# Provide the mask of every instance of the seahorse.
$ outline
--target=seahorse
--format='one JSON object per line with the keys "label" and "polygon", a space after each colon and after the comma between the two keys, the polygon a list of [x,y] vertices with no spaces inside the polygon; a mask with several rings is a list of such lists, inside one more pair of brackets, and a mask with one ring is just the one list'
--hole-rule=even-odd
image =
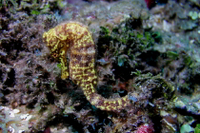
{"label": "seahorse", "polygon": [[[71,22],[66,22],[62,23],[51,29],[43,34],[43,39],[49,48],[51,53],[53,57],[59,59],[61,64],[61,77],[63,80],[69,77],[79,86],[81,87],[86,98],[91,104],[102,110],[113,111],[118,111],[124,108],[130,104],[130,101],[128,95],[124,96],[125,97],[110,99],[106,99],[96,92],[95,88],[97,85],[97,77],[95,69],[95,57],[96,51],[94,42],[91,34],[86,26],[78,22],[73,22],[69,21]],[[67,65],[67,61],[66,57],[67,53],[69,56],[69,68]]]}

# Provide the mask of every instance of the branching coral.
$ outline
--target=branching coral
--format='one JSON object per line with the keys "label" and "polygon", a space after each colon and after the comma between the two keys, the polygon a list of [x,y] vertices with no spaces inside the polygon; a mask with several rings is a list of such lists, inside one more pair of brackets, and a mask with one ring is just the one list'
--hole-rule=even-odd
{"label": "branching coral", "polygon": [[[130,104],[130,102],[128,98],[128,95],[124,97],[115,99],[108,99],[104,98],[96,92],[95,87],[97,83],[97,78],[95,70],[95,45],[93,41],[92,37],[87,27],[80,23],[76,22],[66,22],[68,23],[63,23],[51,29],[43,34],[43,38],[47,45],[50,49],[51,53],[54,57],[59,59],[61,63],[62,73],[61,78],[64,79],[68,78],[70,76],[72,80],[78,84],[82,89],[88,101],[93,105],[103,110],[112,111],[117,111],[121,109],[122,109]],[[66,54],[69,51],[70,58],[69,67],[68,69],[67,65]]]}

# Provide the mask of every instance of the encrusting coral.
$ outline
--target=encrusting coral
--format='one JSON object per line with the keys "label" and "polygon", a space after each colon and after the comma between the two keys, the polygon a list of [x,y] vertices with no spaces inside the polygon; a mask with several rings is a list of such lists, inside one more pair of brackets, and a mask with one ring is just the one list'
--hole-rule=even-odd
{"label": "encrusting coral", "polygon": [[[66,22],[60,24],[54,28],[50,29],[49,31],[44,33],[43,36],[44,42],[46,42],[54,58],[58,58],[60,60],[61,64],[62,71],[61,78],[65,79],[69,77],[81,87],[88,101],[93,105],[102,110],[113,111],[117,111],[129,105],[130,103],[128,96],[128,95],[124,97],[120,98],[112,99],[107,99],[98,94],[97,93],[95,89],[97,82],[97,78],[95,68],[95,45],[92,38],[91,34],[88,29],[87,27],[80,23],[76,22]],[[66,53],[69,52],[70,58],[69,67],[68,69],[67,64]]]}

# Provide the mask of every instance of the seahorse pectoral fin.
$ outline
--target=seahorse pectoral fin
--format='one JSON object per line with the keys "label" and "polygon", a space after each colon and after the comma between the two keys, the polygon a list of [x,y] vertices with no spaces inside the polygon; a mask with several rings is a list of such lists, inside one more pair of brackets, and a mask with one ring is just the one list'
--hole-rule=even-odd
{"label": "seahorse pectoral fin", "polygon": [[61,75],[61,79],[64,80],[68,78],[69,76],[68,68],[67,67],[63,67],[62,65]]}

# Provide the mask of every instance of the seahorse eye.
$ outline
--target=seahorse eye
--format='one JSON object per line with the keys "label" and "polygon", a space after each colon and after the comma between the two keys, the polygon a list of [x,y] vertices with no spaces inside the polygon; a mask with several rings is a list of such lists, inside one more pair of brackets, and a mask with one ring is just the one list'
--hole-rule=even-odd
{"label": "seahorse eye", "polygon": [[59,54],[58,56],[57,52],[53,52],[51,55],[55,58],[58,58]]}

